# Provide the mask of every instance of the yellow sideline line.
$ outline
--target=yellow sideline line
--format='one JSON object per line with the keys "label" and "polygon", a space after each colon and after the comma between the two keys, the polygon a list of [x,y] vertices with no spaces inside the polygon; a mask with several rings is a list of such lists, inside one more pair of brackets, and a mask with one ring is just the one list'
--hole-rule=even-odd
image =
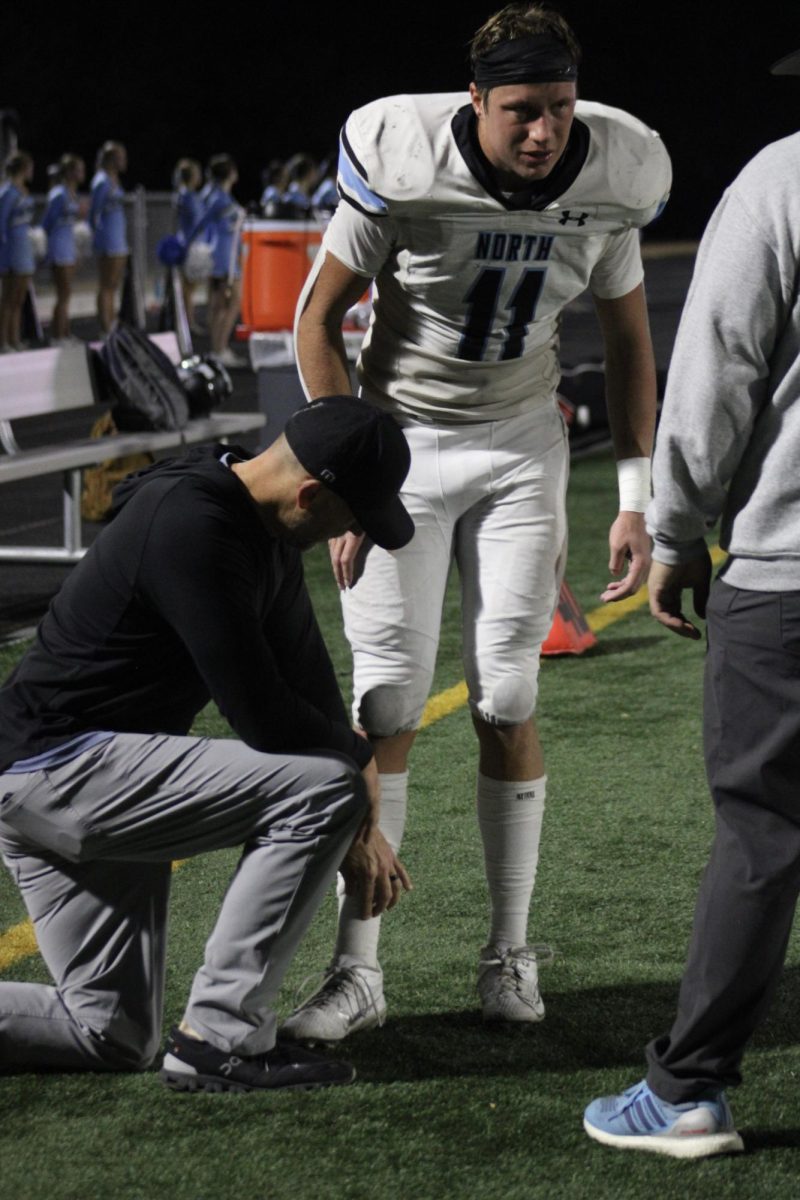
{"label": "yellow sideline line", "polygon": [[[20,960],[39,952],[32,924],[28,918],[8,929],[0,936],[0,971],[4,970]],[[187,860],[175,860],[172,864],[173,872],[178,870]]]}
{"label": "yellow sideline line", "polygon": [[38,948],[31,920],[25,920],[5,931],[0,939],[0,970],[3,970],[19,960],[32,955],[36,953]]}
{"label": "yellow sideline line", "polygon": [[[25,920],[0,934],[0,971],[37,952],[37,946],[31,922]],[[587,623],[594,632],[600,631],[646,605],[648,600],[647,587],[643,586],[631,597],[612,605],[603,605],[586,614]],[[421,727],[427,727],[450,715],[465,705],[467,700],[467,685],[463,680],[454,686],[430,698],[424,710]],[[716,546],[711,549],[712,560],[716,566],[724,559],[726,553]],[[173,862],[173,871],[178,869],[184,860]]]}

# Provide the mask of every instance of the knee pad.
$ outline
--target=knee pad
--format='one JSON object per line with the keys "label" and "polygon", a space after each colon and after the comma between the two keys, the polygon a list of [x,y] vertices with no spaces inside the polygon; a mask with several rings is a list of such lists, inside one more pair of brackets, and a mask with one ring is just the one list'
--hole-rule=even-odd
{"label": "knee pad", "polygon": [[353,715],[356,722],[369,736],[386,737],[415,730],[418,726],[427,696],[427,691],[420,698],[411,684],[401,685],[377,685],[370,687],[354,702]]}
{"label": "knee pad", "polygon": [[511,675],[502,679],[490,690],[481,703],[470,701],[470,707],[477,716],[489,724],[500,726],[512,726],[522,724],[530,718],[535,710],[538,688],[536,679],[532,682],[518,675]]}

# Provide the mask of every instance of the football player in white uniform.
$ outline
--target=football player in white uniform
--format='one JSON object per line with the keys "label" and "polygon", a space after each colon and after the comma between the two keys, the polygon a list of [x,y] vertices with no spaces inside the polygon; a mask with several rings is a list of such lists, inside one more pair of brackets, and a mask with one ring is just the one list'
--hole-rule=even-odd
{"label": "football player in white uniform", "polygon": [[[308,397],[345,392],[350,385],[340,327],[345,313],[375,279],[374,313],[358,362],[362,396],[398,417],[412,449],[412,467],[402,496],[417,529],[406,549],[389,554],[350,534],[330,545],[335,576],[342,590],[345,626],[354,656],[354,720],[374,744],[381,778],[381,829],[396,854],[406,816],[407,760],[431,685],[447,574],[454,558],[461,577],[465,676],[479,748],[477,806],[491,905],[490,933],[478,960],[478,989],[486,1019],[534,1022],[545,1014],[538,986],[537,950],[528,945],[527,920],[537,863],[545,794],[545,767],[534,721],[539,651],[552,621],[566,554],[567,440],[556,402],[559,318],[563,307],[589,287],[604,335],[608,412],[619,471],[620,505],[610,533],[610,581],[602,599],[621,600],[642,585],[651,559],[644,522],[656,404],[655,370],[643,291],[639,233],[665,202],[671,181],[669,158],[657,134],[626,112],[576,99],[579,46],[562,17],[539,4],[515,3],[489,19],[473,38],[470,93],[389,97],[352,113],[342,132],[338,185],[342,198],[298,308],[297,355]],[[342,893],[335,955],[320,989],[285,1022],[284,1034],[309,1041],[333,1041],[383,1020],[386,1009],[377,949],[380,920],[361,921],[354,900]]]}

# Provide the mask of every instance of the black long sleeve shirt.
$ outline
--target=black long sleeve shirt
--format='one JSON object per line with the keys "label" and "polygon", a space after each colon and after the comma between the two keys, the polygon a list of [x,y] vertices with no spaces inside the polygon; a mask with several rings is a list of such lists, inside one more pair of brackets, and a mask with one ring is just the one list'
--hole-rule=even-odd
{"label": "black long sleeve shirt", "polygon": [[0,770],[89,731],[187,733],[196,714],[212,697],[238,737],[257,750],[286,753],[325,749],[341,751],[363,767],[373,754],[368,743],[350,728],[338,684],[305,587],[300,551],[268,533],[246,488],[218,456],[225,448],[204,448],[126,481],[117,514],[67,580],[40,625],[35,642],[0,692]]}

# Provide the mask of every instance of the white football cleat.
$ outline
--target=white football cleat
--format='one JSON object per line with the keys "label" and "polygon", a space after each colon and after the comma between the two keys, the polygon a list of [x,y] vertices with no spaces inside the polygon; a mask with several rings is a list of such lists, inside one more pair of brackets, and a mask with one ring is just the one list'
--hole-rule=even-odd
{"label": "white football cleat", "polygon": [[373,968],[362,964],[346,967],[334,963],[325,972],[321,985],[302,1003],[292,1013],[281,1026],[281,1036],[309,1044],[339,1042],[349,1034],[383,1024],[386,1013],[386,1004],[383,991],[383,974],[380,966]]}
{"label": "white football cleat", "polygon": [[501,950],[493,945],[482,948],[478,969],[477,989],[481,1000],[484,1020],[530,1023],[542,1021],[546,1012],[538,984],[538,964],[552,960],[553,954],[548,948],[526,946]]}

